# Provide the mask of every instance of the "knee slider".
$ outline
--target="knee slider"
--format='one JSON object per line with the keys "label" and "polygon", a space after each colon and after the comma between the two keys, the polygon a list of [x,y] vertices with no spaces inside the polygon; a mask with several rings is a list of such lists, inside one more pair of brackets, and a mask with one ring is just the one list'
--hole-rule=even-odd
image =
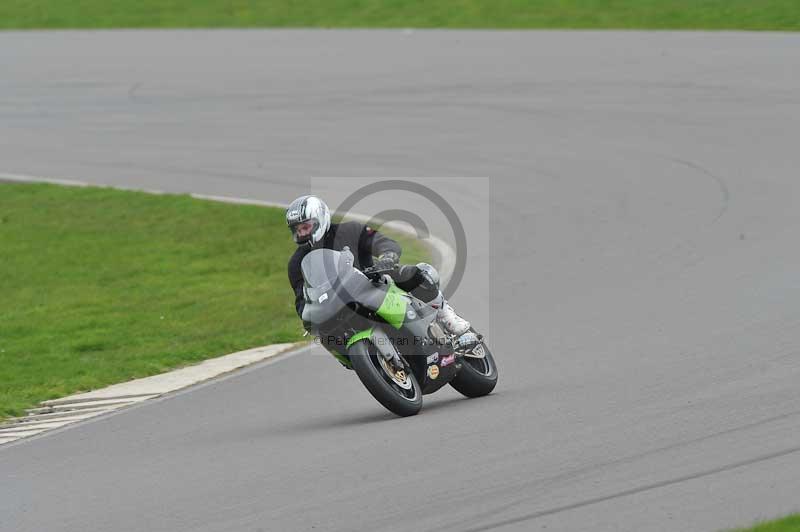
{"label": "knee slider", "polygon": [[432,290],[439,290],[440,278],[438,271],[430,264],[422,262],[416,265],[423,280],[421,287]]}

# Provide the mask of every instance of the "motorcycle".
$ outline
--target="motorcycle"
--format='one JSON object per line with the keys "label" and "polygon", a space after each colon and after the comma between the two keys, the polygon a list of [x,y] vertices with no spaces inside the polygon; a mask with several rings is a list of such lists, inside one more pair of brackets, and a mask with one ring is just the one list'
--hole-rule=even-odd
{"label": "motorcycle", "polygon": [[497,383],[498,371],[493,357],[482,335],[471,328],[470,342],[465,345],[449,334],[436,321],[437,310],[396,286],[387,272],[370,268],[361,271],[354,267],[353,255],[346,246],[342,251],[320,249],[309,252],[301,263],[304,285],[305,306],[301,316],[305,327],[316,334],[319,342],[346,368],[354,370],[361,382],[379,403],[398,416],[416,415],[422,407],[422,396],[433,393],[448,384],[466,397],[479,397],[491,393]]}

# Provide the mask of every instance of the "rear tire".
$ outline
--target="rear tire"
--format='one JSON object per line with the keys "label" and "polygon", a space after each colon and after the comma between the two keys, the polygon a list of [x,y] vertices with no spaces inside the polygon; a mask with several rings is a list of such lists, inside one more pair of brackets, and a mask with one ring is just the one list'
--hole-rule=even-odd
{"label": "rear tire", "polygon": [[378,402],[396,415],[405,417],[415,415],[419,412],[422,406],[422,390],[416,378],[410,368],[406,367],[406,382],[411,384],[410,389],[405,389],[395,382],[382,366],[381,361],[382,357],[375,346],[368,340],[362,340],[353,345],[349,350],[349,356],[352,366],[362,383]]}
{"label": "rear tire", "polygon": [[484,343],[480,343],[486,356],[482,358],[476,358],[465,355],[462,359],[462,368],[456,376],[450,383],[453,388],[463,395],[471,398],[485,396],[492,392],[497,383],[498,377],[498,372],[497,367],[490,350]]}

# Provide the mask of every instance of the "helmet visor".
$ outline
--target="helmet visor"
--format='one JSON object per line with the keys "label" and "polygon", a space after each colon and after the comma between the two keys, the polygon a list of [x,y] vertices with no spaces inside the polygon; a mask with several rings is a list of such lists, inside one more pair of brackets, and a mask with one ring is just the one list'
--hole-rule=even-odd
{"label": "helmet visor", "polygon": [[317,230],[319,223],[315,220],[311,219],[296,223],[289,226],[294,240],[297,244],[309,241],[312,237],[313,233]]}

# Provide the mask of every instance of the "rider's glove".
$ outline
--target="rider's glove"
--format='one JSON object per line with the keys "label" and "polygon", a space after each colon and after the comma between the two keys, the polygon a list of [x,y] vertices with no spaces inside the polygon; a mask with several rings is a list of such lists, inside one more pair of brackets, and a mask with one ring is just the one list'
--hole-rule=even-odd
{"label": "rider's glove", "polygon": [[304,320],[303,321],[303,327],[307,332],[309,334],[313,336],[318,336],[319,332],[316,327],[312,322],[308,322]]}
{"label": "rider's glove", "polygon": [[393,270],[397,266],[399,259],[399,255],[392,251],[388,251],[381,254],[373,264],[373,269],[377,271],[384,271]]}

